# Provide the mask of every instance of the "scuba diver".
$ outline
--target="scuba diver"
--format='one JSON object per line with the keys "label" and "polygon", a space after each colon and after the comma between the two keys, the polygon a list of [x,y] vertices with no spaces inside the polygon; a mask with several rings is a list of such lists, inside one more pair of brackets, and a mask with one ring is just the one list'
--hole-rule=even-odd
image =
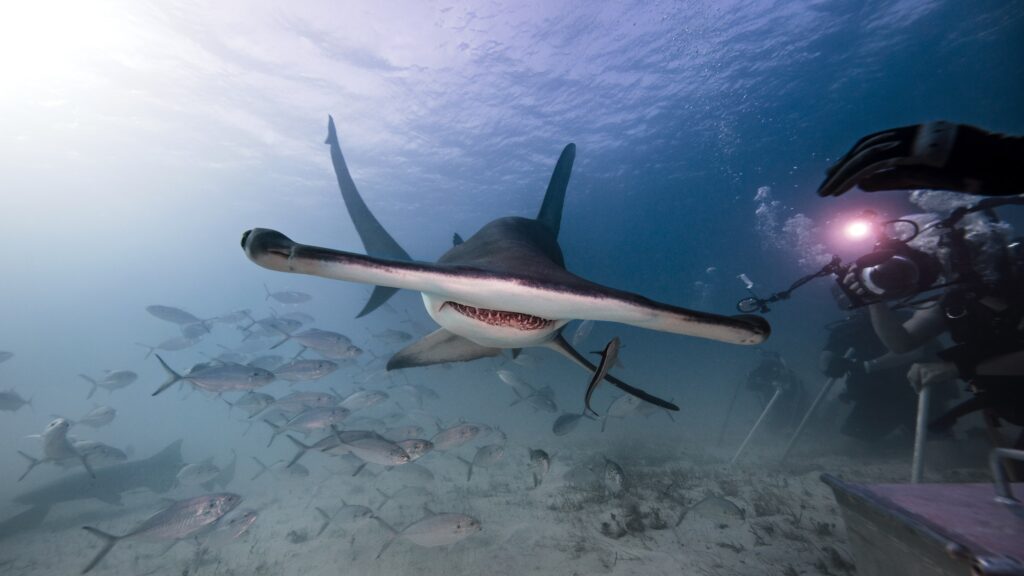
{"label": "scuba diver", "polygon": [[[997,429],[1001,419],[1024,427],[1024,251],[1020,238],[1009,242],[993,231],[978,230],[981,219],[963,226],[960,220],[977,212],[986,212],[990,224],[996,217],[991,209],[1002,204],[1024,204],[1024,197],[1014,195],[1024,192],[1024,172],[1018,168],[1024,159],[1024,138],[998,135],[967,125],[936,122],[873,133],[863,138],[830,169],[818,192],[822,196],[837,196],[856,186],[867,191],[928,188],[1007,198],[987,198],[974,206],[959,208],[940,224],[944,233],[941,241],[948,254],[948,270],[954,276],[935,306],[917,310],[909,320],[901,321],[885,304],[878,302],[868,305],[872,323],[880,339],[893,352],[907,352],[947,331],[956,344],[940,353],[941,362],[914,363],[907,375],[917,388],[957,376],[968,382],[973,397],[932,422],[931,429],[948,430],[961,416],[981,409],[994,444],[1003,445]],[[878,285],[872,286],[870,268],[861,273],[849,272],[842,281],[850,292],[862,297],[878,292]],[[1013,445],[1024,449],[1024,431]],[[882,270],[882,260],[874,270],[880,279]],[[902,274],[888,274],[890,281]]]}
{"label": "scuba diver", "polygon": [[[877,336],[870,319],[863,307],[849,310],[847,317],[828,326],[829,333],[819,359],[820,369],[829,378],[844,378],[845,390],[837,397],[841,402],[854,405],[840,428],[840,434],[871,444],[876,443],[898,431],[913,435],[918,396],[907,383],[906,374],[911,364],[933,356],[938,347],[933,342],[907,354],[897,354],[889,351]],[[931,413],[942,413],[948,399],[957,395],[951,381],[931,396]],[[849,309],[849,302],[836,290],[834,294],[841,308]],[[896,312],[901,319],[909,319],[910,313]]]}
{"label": "scuba diver", "polygon": [[748,374],[744,384],[745,388],[753,392],[757,397],[762,410],[765,410],[778,390],[779,395],[775,403],[765,417],[765,426],[775,432],[780,432],[793,425],[806,408],[807,400],[803,381],[795,372],[786,365],[780,354],[772,351],[760,349],[761,360]]}
{"label": "scuba diver", "polygon": [[817,191],[820,196],[839,196],[856,186],[865,191],[931,189],[989,196],[1008,196],[1024,193],[1024,170],[1019,169],[1024,157],[1024,138],[999,135],[968,125],[937,121],[918,125],[906,126],[874,133],[861,138],[838,162],[828,169],[827,177]]}

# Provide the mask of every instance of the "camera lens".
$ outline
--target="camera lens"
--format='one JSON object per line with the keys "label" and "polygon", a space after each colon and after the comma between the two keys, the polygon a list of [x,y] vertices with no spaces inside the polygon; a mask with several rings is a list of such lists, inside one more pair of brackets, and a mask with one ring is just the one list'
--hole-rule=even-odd
{"label": "camera lens", "polygon": [[899,255],[895,255],[885,261],[873,266],[862,269],[861,278],[863,285],[870,291],[879,296],[897,295],[911,291],[916,288],[920,277],[917,265],[912,261]]}

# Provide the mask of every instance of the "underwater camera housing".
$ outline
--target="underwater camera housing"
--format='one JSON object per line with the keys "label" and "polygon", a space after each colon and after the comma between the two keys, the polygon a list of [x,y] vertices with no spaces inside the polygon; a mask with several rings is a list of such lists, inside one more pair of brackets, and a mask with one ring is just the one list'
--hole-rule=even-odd
{"label": "underwater camera housing", "polygon": [[[911,297],[937,287],[942,269],[938,259],[909,245],[920,233],[919,225],[909,220],[898,219],[876,223],[864,224],[857,222],[849,227],[859,233],[866,228],[874,232],[877,240],[872,251],[858,258],[850,264],[844,264],[839,256],[833,255],[831,261],[816,272],[800,278],[786,290],[772,294],[767,298],[760,298],[751,291],[751,296],[740,300],[736,308],[743,313],[766,312],[770,310],[768,304],[787,299],[795,289],[818,277],[833,276],[838,287],[849,302],[849,309],[859,308],[874,303]],[[852,273],[865,291],[857,293],[847,285],[846,278]],[[901,235],[894,233],[897,228],[904,225],[910,227],[911,233]]]}

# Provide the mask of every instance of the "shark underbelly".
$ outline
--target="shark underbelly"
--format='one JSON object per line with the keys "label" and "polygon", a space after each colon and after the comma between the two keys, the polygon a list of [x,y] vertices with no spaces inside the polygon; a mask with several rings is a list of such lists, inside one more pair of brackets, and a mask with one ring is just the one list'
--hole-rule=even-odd
{"label": "shark underbelly", "polygon": [[494,348],[518,348],[542,345],[552,340],[563,326],[572,319],[548,319],[513,310],[502,310],[475,305],[471,303],[454,300],[446,296],[428,293],[421,293],[427,312],[435,322],[450,332],[482,346]]}

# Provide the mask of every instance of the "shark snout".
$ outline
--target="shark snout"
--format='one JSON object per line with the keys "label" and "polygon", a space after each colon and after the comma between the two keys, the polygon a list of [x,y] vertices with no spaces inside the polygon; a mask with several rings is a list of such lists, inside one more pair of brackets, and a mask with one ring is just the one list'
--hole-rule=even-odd
{"label": "shark snout", "polygon": [[257,264],[271,269],[282,270],[286,269],[288,260],[296,243],[286,236],[274,230],[258,228],[254,228],[243,233],[241,241],[242,247],[248,257]]}

